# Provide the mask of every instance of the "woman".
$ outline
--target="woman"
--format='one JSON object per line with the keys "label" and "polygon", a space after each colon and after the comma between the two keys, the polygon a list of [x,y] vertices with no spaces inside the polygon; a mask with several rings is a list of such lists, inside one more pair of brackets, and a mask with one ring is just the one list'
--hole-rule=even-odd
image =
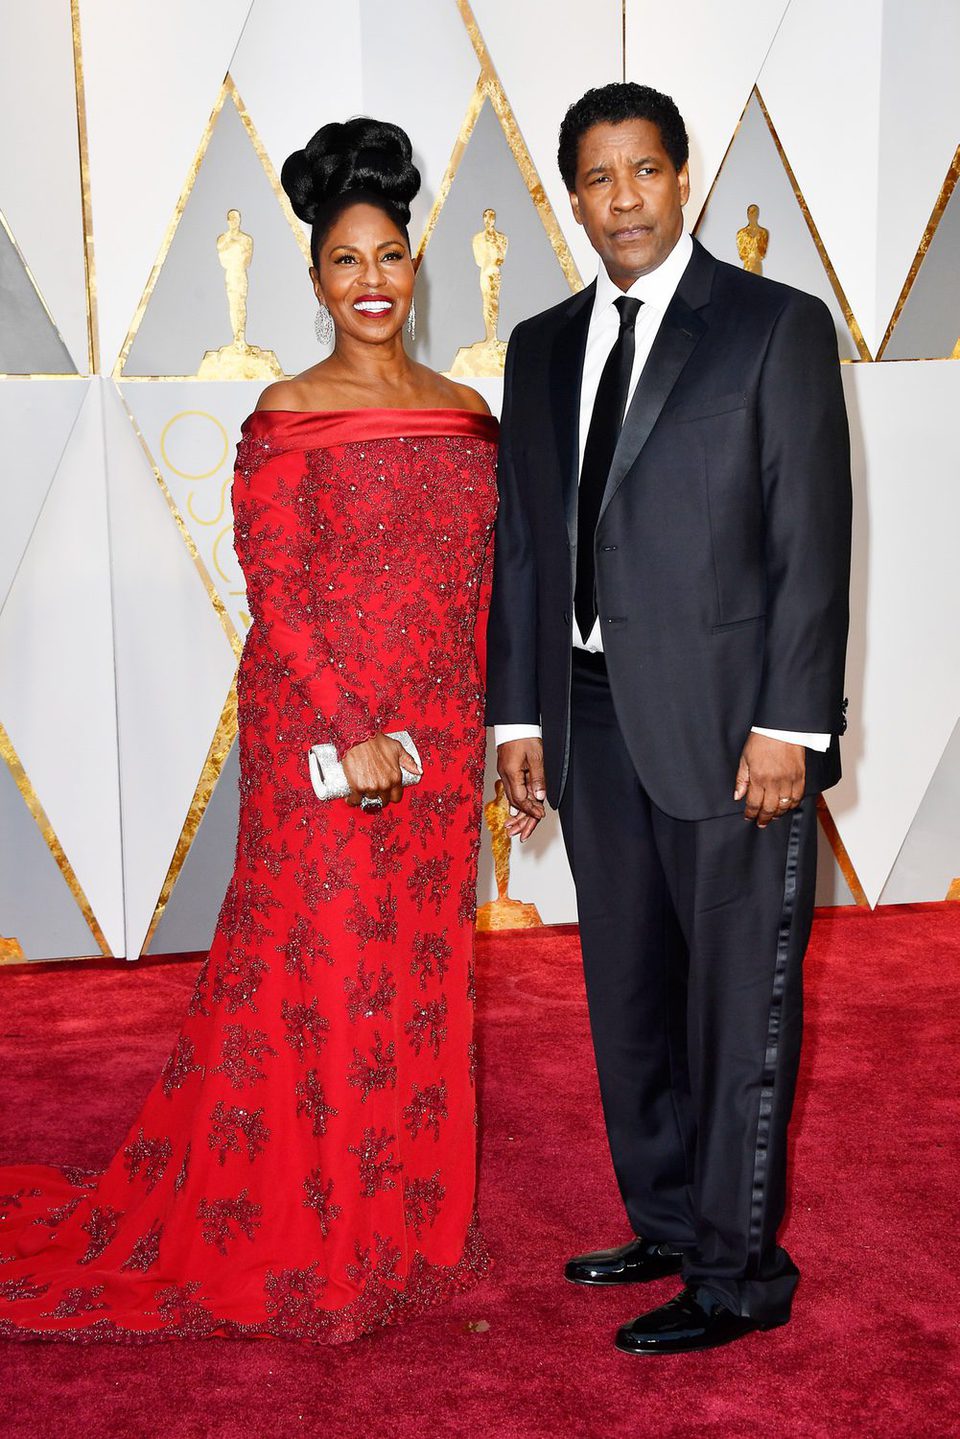
{"label": "woman", "polygon": [[[477,634],[486,600],[483,575],[495,508],[495,423],[479,396],[409,360],[401,334],[413,311],[414,272],[406,226],[419,181],[406,135],[395,127],[360,119],[325,127],[284,165],[283,182],[299,216],[312,225],[313,287],[337,344],[328,360],[267,390],[243,428],[234,487],[235,534],[254,620],[239,668],[241,811],[236,867],[183,1030],[126,1142],[102,1176],[26,1165],[0,1171],[0,1189],[9,1191],[0,1238],[0,1332],[21,1337],[142,1341],[178,1336],[275,1335],[338,1343],[400,1317],[475,1281],[488,1263],[474,1220],[475,1121],[471,956],[484,740]],[[352,789],[349,801],[316,799],[309,784],[307,754],[313,744],[333,741]],[[410,731],[424,767],[419,783],[403,790],[401,773],[418,767],[390,732]]]}

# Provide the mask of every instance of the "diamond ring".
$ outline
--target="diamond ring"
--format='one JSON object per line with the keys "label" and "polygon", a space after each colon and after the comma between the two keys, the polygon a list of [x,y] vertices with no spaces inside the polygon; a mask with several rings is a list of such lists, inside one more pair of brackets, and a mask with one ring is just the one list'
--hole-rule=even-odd
{"label": "diamond ring", "polygon": [[360,802],[360,806],[363,811],[369,813],[377,813],[383,810],[383,801],[381,798],[364,795]]}

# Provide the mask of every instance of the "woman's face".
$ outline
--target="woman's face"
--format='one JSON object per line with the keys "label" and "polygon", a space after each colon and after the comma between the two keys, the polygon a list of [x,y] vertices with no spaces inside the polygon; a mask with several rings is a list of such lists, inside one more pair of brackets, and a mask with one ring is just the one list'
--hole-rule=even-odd
{"label": "woman's face", "polygon": [[368,343],[382,344],[397,335],[407,318],[413,298],[415,271],[404,234],[384,211],[374,205],[359,203],[343,210],[325,236],[319,254],[319,267],[310,271],[318,301],[328,306],[339,337],[349,336]]}

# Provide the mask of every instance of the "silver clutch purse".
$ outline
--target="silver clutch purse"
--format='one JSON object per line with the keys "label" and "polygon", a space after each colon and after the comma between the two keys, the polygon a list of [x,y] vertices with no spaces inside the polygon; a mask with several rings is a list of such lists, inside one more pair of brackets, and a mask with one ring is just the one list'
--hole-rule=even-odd
{"label": "silver clutch purse", "polygon": [[[310,777],[316,796],[322,800],[345,798],[350,794],[350,787],[333,743],[313,745],[308,753]],[[406,752],[412,757],[421,771],[423,767],[418,751],[408,731],[392,732],[387,736],[398,741]],[[419,782],[421,775],[402,770],[402,785],[406,787]]]}

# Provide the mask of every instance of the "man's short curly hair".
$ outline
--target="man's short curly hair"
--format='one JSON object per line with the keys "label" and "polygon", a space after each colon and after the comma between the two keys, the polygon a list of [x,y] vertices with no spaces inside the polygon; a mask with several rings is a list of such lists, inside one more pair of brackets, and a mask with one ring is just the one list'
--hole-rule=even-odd
{"label": "man's short curly hair", "polygon": [[589,90],[568,108],[560,127],[558,154],[558,166],[568,193],[574,191],[580,139],[588,130],[599,123],[618,124],[631,120],[644,120],[655,124],[659,130],[663,147],[677,171],[687,163],[689,152],[688,137],[683,119],[672,98],[650,87],[630,82],[617,82]]}

